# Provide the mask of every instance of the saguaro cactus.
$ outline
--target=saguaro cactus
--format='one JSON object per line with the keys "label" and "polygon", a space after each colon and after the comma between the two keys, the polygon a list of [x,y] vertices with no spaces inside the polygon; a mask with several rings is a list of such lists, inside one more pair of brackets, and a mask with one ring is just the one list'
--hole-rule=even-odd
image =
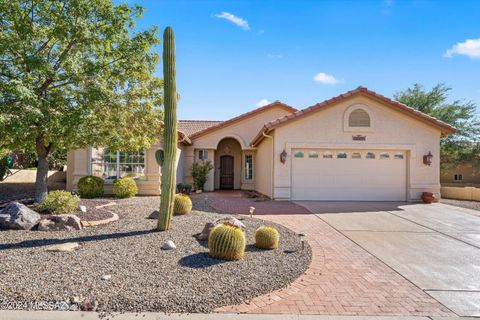
{"label": "saguaro cactus", "polygon": [[161,195],[158,225],[158,230],[162,231],[169,230],[173,213],[176,182],[176,162],[177,140],[177,122],[176,109],[177,101],[176,80],[175,57],[175,50],[174,33],[172,27],[167,27],[164,32],[163,41],[163,63],[164,85],[164,131],[163,135],[164,153],[164,159],[162,168],[161,185]]}

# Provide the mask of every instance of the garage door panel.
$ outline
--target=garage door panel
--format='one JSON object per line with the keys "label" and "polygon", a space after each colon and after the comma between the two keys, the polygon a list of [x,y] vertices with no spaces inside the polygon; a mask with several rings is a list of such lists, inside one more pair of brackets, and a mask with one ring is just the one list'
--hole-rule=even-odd
{"label": "garage door panel", "polygon": [[337,151],[328,150],[334,154],[334,158],[323,158],[322,155],[326,150],[313,150],[319,154],[319,158],[307,158],[309,150],[303,150],[306,157],[300,158],[294,157],[292,161],[292,200],[329,200],[404,201],[406,196],[406,160],[394,158],[395,150],[388,151],[390,158],[380,159],[380,152],[375,152],[375,159],[365,159],[366,151],[353,151],[363,154],[360,159],[350,159],[352,151],[347,151],[347,159],[336,158]]}

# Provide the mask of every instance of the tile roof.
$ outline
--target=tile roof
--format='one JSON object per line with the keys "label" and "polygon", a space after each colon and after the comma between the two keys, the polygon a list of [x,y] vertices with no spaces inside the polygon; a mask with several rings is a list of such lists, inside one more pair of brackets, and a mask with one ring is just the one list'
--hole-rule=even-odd
{"label": "tile roof", "polygon": [[178,123],[178,127],[177,129],[182,132],[187,136],[189,136],[196,133],[211,127],[219,124],[223,122],[223,121],[200,120],[199,120],[179,120]]}
{"label": "tile roof", "polygon": [[253,116],[268,109],[276,107],[280,107],[292,113],[299,111],[293,107],[283,103],[279,101],[275,101],[267,105],[260,107],[248,112],[227,120],[208,127],[200,131],[198,131],[192,134],[186,134],[192,139],[193,139],[210,132],[219,129],[248,117]]}
{"label": "tile roof", "polygon": [[444,122],[399,102],[386,97],[361,86],[360,87],[314,105],[298,111],[294,113],[266,123],[260,131],[252,141],[250,145],[255,145],[262,140],[264,136],[263,133],[267,133],[279,126],[290,121],[312,113],[313,112],[334,105],[335,103],[356,95],[364,95],[374,99],[379,100],[394,109],[418,119],[419,120],[441,129],[442,133],[448,134],[452,134],[456,132],[456,129],[452,126]]}

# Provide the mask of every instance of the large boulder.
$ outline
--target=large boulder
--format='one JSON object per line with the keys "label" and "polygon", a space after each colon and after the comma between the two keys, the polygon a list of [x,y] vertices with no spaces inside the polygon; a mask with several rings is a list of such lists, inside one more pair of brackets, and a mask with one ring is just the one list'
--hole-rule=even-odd
{"label": "large boulder", "polygon": [[208,238],[211,232],[216,225],[221,224],[225,224],[229,225],[245,230],[245,226],[241,221],[234,217],[229,216],[231,217],[222,218],[218,219],[212,223],[210,222],[206,223],[201,233],[197,234],[196,237],[199,240],[208,240]]}
{"label": "large boulder", "polygon": [[33,228],[41,218],[40,214],[30,209],[26,206],[20,203],[16,202],[12,202],[0,212],[0,229],[8,229],[25,230],[29,230]]}
{"label": "large boulder", "polygon": [[38,231],[67,231],[78,230],[82,229],[81,219],[75,215],[64,215],[52,215],[46,218],[39,221],[38,226]]}

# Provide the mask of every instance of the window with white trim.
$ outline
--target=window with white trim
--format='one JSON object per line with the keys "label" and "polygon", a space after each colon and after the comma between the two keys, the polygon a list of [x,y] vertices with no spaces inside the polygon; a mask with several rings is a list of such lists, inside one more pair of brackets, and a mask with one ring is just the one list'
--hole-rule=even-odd
{"label": "window with white trim", "polygon": [[116,151],[111,151],[106,148],[91,148],[91,175],[100,177],[106,180],[113,180],[125,177],[131,177],[135,179],[145,179],[145,151],[132,152]]}
{"label": "window with white trim", "polygon": [[198,150],[198,160],[208,160],[208,150]]}
{"label": "window with white trim", "polygon": [[371,125],[370,117],[368,113],[365,110],[361,109],[355,109],[350,113],[348,121],[349,127],[370,127]]}
{"label": "window with white trim", "polygon": [[454,174],[454,181],[459,181],[457,182],[462,181],[463,181],[463,174]]}
{"label": "window with white trim", "polygon": [[245,175],[245,180],[252,180],[253,178],[253,155],[249,154],[245,155],[245,161],[244,165]]}

